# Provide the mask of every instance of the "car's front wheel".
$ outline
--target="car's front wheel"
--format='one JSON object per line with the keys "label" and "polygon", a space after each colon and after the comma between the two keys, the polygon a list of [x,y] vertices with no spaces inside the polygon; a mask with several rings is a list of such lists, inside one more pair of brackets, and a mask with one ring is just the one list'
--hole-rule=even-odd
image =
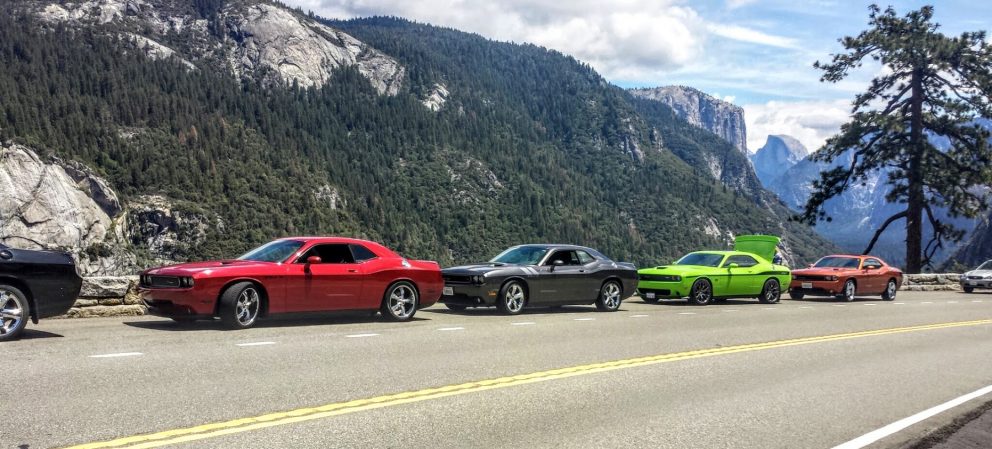
{"label": "car's front wheel", "polygon": [[763,288],[760,294],[759,301],[763,303],[771,304],[778,303],[781,297],[781,290],[779,281],[776,279],[769,279],[764,282]]}
{"label": "car's front wheel", "polygon": [[25,295],[18,289],[12,286],[4,284],[0,284],[0,341],[5,341],[19,338],[26,326],[27,320],[30,315],[28,302]]}
{"label": "car's front wheel", "polygon": [[887,284],[886,289],[882,295],[882,299],[886,301],[891,301],[895,300],[897,292],[898,287],[896,282],[894,279],[890,279]]}
{"label": "car's front wheel", "polygon": [[974,289],[973,287],[965,286],[964,285],[963,290],[966,293],[971,293],[975,290]]}
{"label": "car's front wheel", "polygon": [[853,279],[849,279],[844,283],[844,288],[840,297],[842,299],[848,302],[854,301],[856,294],[856,284]]}
{"label": "car's front wheel", "polygon": [[523,285],[518,281],[510,281],[503,285],[500,291],[496,304],[499,311],[505,314],[514,315],[521,313],[527,301],[527,292]]}
{"label": "car's front wheel", "polygon": [[405,281],[401,281],[393,284],[387,289],[383,299],[380,311],[385,318],[392,321],[408,321],[412,319],[416,312],[419,298],[416,288],[409,282]]}
{"label": "car's front wheel", "polygon": [[604,283],[596,302],[597,309],[601,311],[613,312],[618,310],[622,301],[622,287],[619,282],[612,280]]}
{"label": "car's front wheel", "polygon": [[232,329],[246,329],[251,327],[256,323],[262,309],[262,296],[258,286],[250,282],[240,282],[228,287],[221,296],[220,305],[220,317],[225,327]]}
{"label": "car's front wheel", "polygon": [[693,284],[690,293],[689,302],[698,305],[707,305],[712,301],[713,295],[712,284],[706,279],[698,279]]}
{"label": "car's front wheel", "polygon": [[790,291],[789,294],[791,299],[796,300],[800,300],[804,299],[804,295],[805,296],[803,292],[795,291]]}

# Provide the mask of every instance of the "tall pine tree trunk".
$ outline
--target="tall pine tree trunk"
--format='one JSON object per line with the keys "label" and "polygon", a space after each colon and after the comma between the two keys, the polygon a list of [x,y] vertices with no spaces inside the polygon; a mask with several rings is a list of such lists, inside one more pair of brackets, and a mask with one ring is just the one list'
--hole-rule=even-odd
{"label": "tall pine tree trunk", "polygon": [[910,156],[907,177],[908,182],[906,236],[906,264],[905,268],[907,273],[919,273],[922,269],[922,224],[925,201],[923,185],[923,168],[922,163],[925,146],[923,130],[923,100],[922,71],[918,69],[914,72],[912,82]]}

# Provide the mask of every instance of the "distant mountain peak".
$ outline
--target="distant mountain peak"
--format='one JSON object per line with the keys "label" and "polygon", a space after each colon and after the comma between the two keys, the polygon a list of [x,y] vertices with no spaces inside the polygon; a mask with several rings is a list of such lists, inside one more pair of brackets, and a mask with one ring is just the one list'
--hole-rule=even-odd
{"label": "distant mountain peak", "polygon": [[794,166],[809,156],[809,152],[801,142],[789,135],[769,135],[764,146],[750,157],[756,173],[764,186],[768,187],[774,184],[777,179]]}
{"label": "distant mountain peak", "polygon": [[660,87],[631,89],[629,93],[642,98],[659,101],[671,107],[679,117],[698,127],[705,129],[721,137],[731,143],[740,151],[746,153],[746,130],[743,108],[722,100],[691,87],[678,85]]}

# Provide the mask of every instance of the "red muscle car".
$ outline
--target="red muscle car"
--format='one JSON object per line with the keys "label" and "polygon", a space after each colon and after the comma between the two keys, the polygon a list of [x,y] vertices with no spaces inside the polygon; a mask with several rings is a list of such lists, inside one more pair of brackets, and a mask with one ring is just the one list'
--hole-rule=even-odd
{"label": "red muscle car", "polygon": [[833,255],[824,257],[806,269],[793,270],[790,291],[792,299],[801,299],[805,296],[832,296],[852,302],[857,295],[880,295],[885,300],[894,300],[903,278],[903,273],[897,268],[890,266],[878,257],[855,255]]}
{"label": "red muscle car", "polygon": [[189,321],[219,317],[227,327],[236,329],[252,327],[260,317],[283,313],[358,310],[370,311],[373,316],[378,310],[387,320],[409,321],[418,309],[434,305],[441,295],[443,283],[439,265],[432,261],[409,260],[374,242],[356,239],[329,237],[296,237],[276,240],[250,251],[237,259],[183,264],[150,269],[141,274],[139,291],[150,314],[171,318],[177,321]]}

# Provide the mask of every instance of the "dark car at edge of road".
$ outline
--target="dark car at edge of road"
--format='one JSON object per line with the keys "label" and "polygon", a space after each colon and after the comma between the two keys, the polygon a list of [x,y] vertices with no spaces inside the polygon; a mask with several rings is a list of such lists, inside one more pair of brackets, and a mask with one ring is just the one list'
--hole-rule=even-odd
{"label": "dark car at edge of road", "polygon": [[63,252],[16,249],[0,244],[0,341],[18,339],[24,330],[28,319],[37,324],[39,319],[65,314],[72,306],[77,298],[81,288],[82,280],[72,256]]}
{"label": "dark car at edge of road", "polygon": [[637,270],[633,264],[613,261],[596,250],[582,246],[553,244],[529,244],[511,247],[488,262],[442,269],[445,285],[441,300],[449,309],[459,311],[471,307],[495,307],[504,314],[518,314],[526,306],[551,306],[595,304],[600,311],[616,311],[623,299],[636,291]]}

